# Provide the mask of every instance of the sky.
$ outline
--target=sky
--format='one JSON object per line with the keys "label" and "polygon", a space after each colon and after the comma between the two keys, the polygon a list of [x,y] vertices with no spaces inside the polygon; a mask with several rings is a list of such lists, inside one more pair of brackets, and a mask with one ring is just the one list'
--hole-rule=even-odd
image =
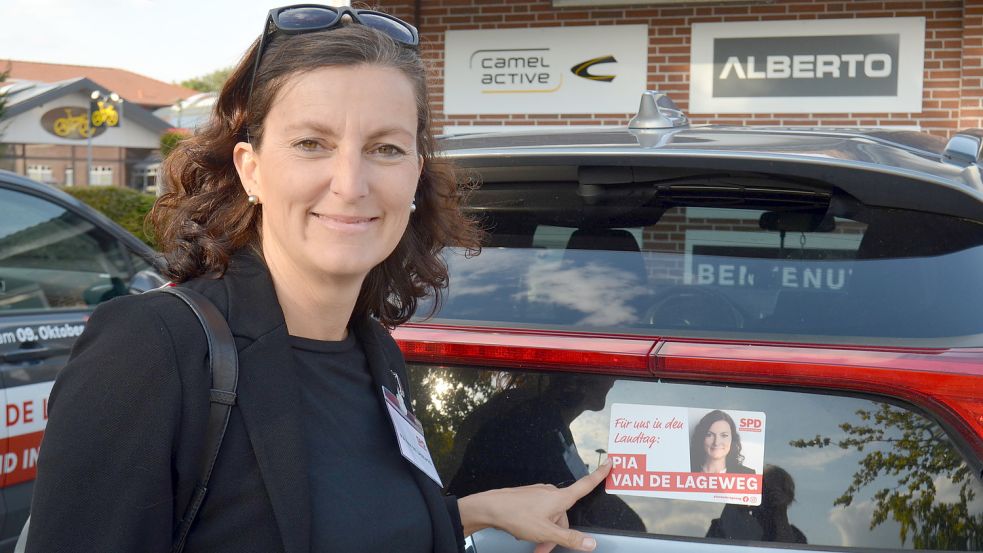
{"label": "sky", "polygon": [[[279,0],[0,0],[0,68],[6,59],[122,68],[167,82],[178,82],[235,64],[260,32],[269,9],[298,2]],[[347,1],[334,0],[325,3],[347,4]]]}

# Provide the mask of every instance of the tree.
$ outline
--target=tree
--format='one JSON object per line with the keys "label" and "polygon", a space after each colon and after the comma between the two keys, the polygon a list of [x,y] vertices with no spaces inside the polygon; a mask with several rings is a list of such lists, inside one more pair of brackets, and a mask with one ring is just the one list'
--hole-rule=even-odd
{"label": "tree", "polygon": [[179,85],[201,92],[218,92],[221,88],[229,76],[233,68],[232,66],[216,70],[207,74],[182,81]]}
{"label": "tree", "polygon": [[190,137],[190,133],[183,129],[171,128],[162,134],[160,138],[160,148],[161,156],[165,158],[175,149],[180,142]]}
{"label": "tree", "polygon": [[[0,162],[6,153],[6,145],[2,142],[4,129],[2,122],[5,116],[7,100],[7,92],[0,90]],[[2,88],[10,74],[10,63],[8,62],[7,68],[0,72],[0,88]]]}
{"label": "tree", "polygon": [[[0,119],[1,121],[4,117],[6,109],[7,95],[5,91],[0,90]],[[6,80],[8,77],[10,72],[9,67],[3,71],[0,71],[0,85],[6,84]]]}
{"label": "tree", "polygon": [[409,372],[409,385],[414,401],[414,411],[425,430],[433,459],[440,473],[451,474],[456,470],[462,454],[461,445],[458,441],[459,423],[503,387],[501,382],[495,382],[492,372],[454,369],[428,365],[425,369],[411,368]]}
{"label": "tree", "polygon": [[[959,550],[983,550],[983,515],[970,512],[978,484],[972,470],[940,427],[926,418],[909,411],[882,403],[877,410],[858,410],[857,414],[864,424],[843,423],[838,425],[848,436],[835,442],[829,437],[817,436],[811,439],[794,440],[789,443],[798,448],[835,446],[867,453],[858,461],[858,467],[848,488],[834,501],[834,505],[850,506],[859,490],[876,483],[884,475],[891,485],[873,492],[874,510],[870,524],[871,530],[891,517],[900,524],[900,537],[903,544],[911,536],[914,547],[920,549]],[[937,496],[936,483],[946,480],[957,488],[958,501],[946,502]]]}

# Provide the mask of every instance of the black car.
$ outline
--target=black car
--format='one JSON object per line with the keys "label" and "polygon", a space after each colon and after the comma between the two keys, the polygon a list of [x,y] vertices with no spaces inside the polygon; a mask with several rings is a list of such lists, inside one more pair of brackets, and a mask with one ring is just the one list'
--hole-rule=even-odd
{"label": "black car", "polygon": [[156,271],[156,252],[112,221],[64,192],[6,171],[0,171],[0,373],[4,422],[0,453],[0,493],[0,551],[11,551],[28,514],[39,447],[47,416],[47,400],[55,375],[65,363],[75,339],[80,335],[94,306],[115,296],[140,292],[163,283]]}
{"label": "black car", "polygon": [[[395,330],[409,364],[415,407],[447,491],[458,496],[508,486],[545,483],[563,486],[610,458],[615,466],[606,483],[567,513],[571,524],[598,537],[598,551],[760,552],[790,547],[839,552],[861,549],[983,550],[983,190],[980,131],[959,134],[949,141],[922,133],[877,129],[812,129],[692,126],[661,97],[647,93],[640,115],[628,127],[585,131],[570,129],[447,137],[440,142],[443,155],[459,166],[470,212],[489,233],[482,253],[448,250],[449,290],[433,318],[425,319],[433,304],[421,306],[418,319]],[[533,546],[488,529],[471,540],[478,553],[529,552]]]}

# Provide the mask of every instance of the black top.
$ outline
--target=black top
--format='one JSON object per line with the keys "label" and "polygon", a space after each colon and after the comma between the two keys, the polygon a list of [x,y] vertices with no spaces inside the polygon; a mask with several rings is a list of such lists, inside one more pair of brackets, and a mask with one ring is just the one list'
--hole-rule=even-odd
{"label": "black top", "polygon": [[289,336],[290,345],[296,361],[296,373],[300,383],[303,429],[310,460],[309,477],[311,496],[311,552],[316,553],[341,552],[429,552],[433,550],[432,526],[426,504],[412,475],[410,466],[398,450],[392,425],[379,400],[380,392],[373,383],[364,352],[353,333],[349,332],[347,338],[339,342],[321,341]]}

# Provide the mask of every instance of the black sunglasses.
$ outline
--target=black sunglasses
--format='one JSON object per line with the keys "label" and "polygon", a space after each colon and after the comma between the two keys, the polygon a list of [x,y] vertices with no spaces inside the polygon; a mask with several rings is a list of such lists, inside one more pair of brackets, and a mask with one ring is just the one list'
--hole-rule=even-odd
{"label": "black sunglasses", "polygon": [[420,44],[417,28],[402,20],[381,12],[365,9],[357,9],[346,6],[336,7],[314,4],[298,4],[273,9],[269,11],[260,40],[252,72],[247,100],[251,95],[258,69],[268,41],[278,34],[293,35],[332,29],[342,26],[343,16],[348,15],[354,23],[363,25],[382,32],[397,42],[415,48]]}

